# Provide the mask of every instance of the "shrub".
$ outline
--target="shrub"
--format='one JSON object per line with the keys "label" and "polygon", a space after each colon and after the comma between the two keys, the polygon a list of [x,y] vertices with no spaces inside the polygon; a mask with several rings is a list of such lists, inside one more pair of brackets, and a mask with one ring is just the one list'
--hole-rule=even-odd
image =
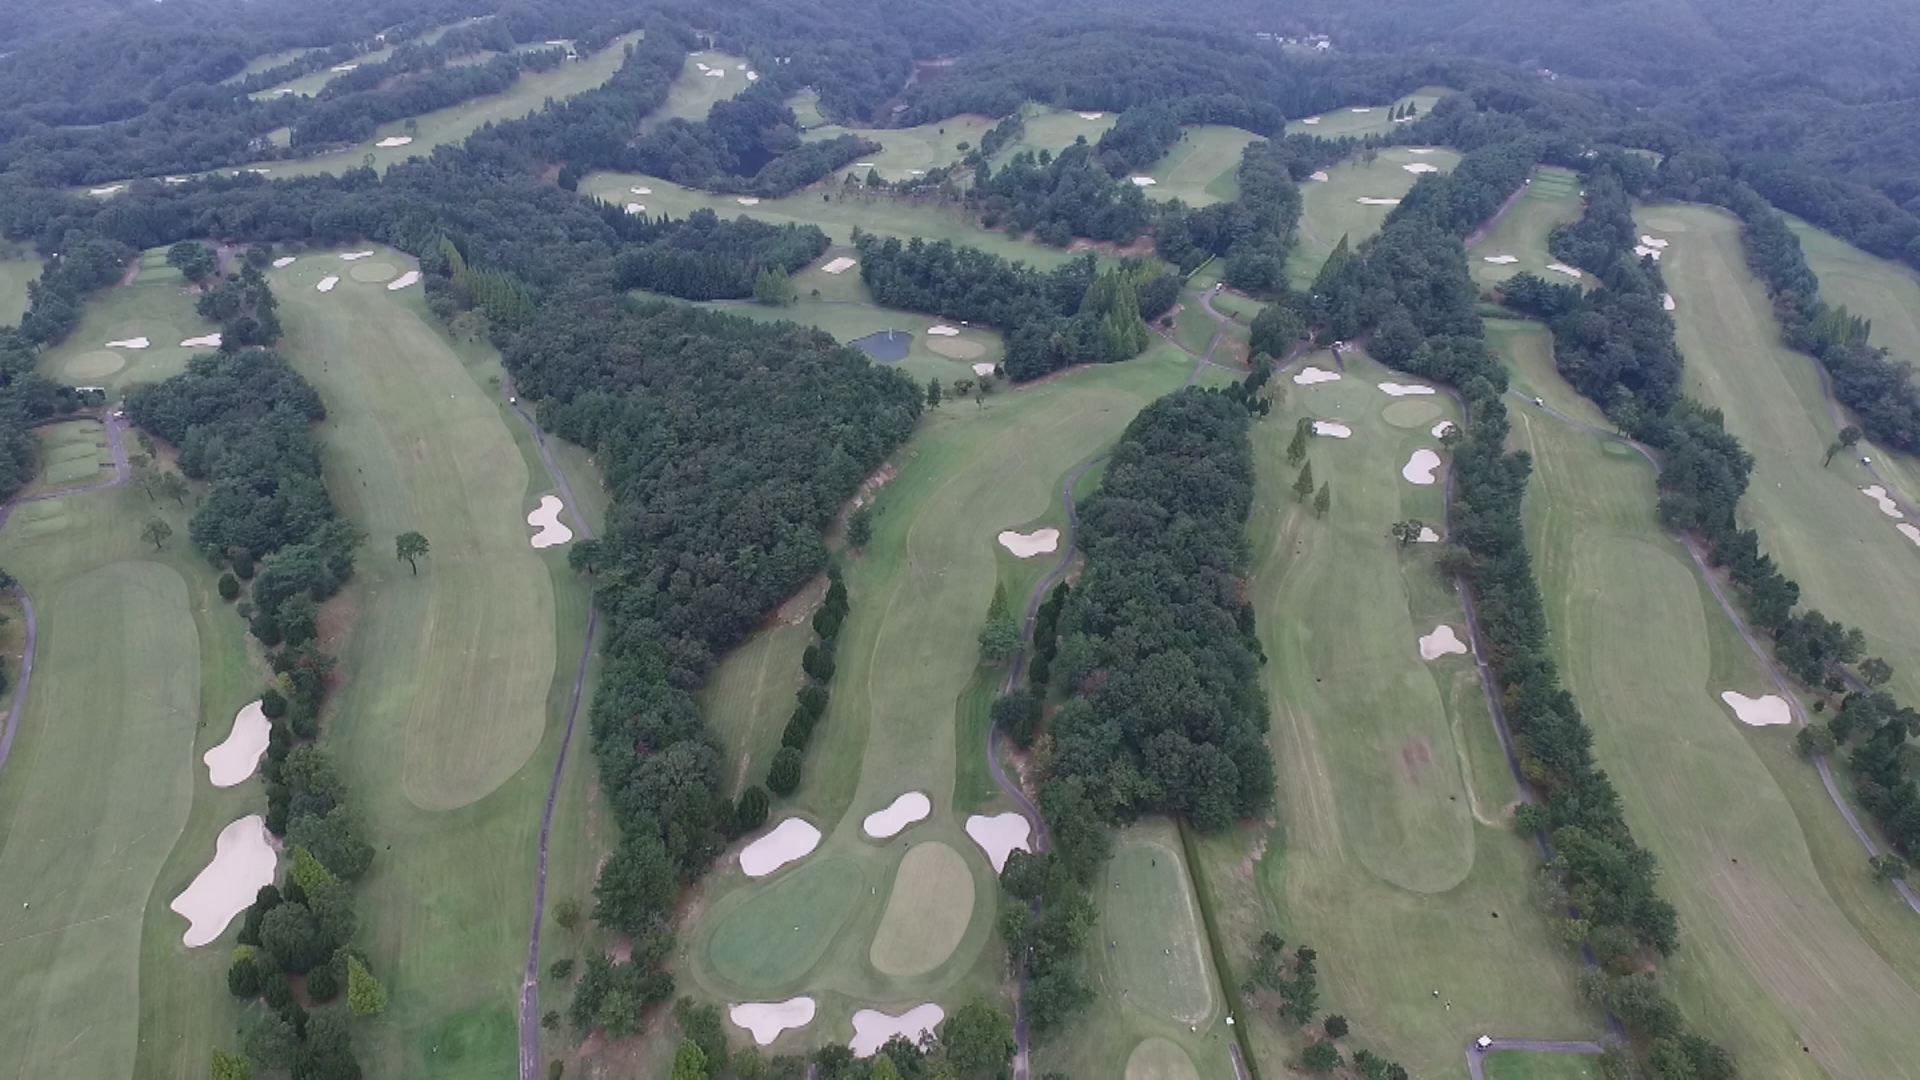
{"label": "shrub", "polygon": [[774,757],[770,766],[766,785],[773,793],[783,797],[791,795],[797,788],[801,778],[801,768],[802,756],[799,750],[791,747],[783,747]]}
{"label": "shrub", "polygon": [[314,967],[306,976],[305,987],[309,998],[316,1002],[330,1001],[340,993],[340,978],[334,961]]}
{"label": "shrub", "polygon": [[1023,748],[1031,746],[1041,711],[1041,703],[1035,695],[1025,690],[1016,690],[995,700],[991,710],[992,724]]}
{"label": "shrub", "polygon": [[227,976],[228,989],[232,995],[243,1000],[249,1000],[259,995],[261,988],[261,974],[255,960],[256,951],[252,946],[242,945],[235,948]]}
{"label": "shrub", "polygon": [[358,957],[348,956],[347,961],[347,993],[349,1007],[354,1014],[360,1016],[377,1015],[385,1010],[387,1002],[387,993],[384,988],[365,966]]}
{"label": "shrub", "polygon": [[261,697],[261,705],[262,713],[269,719],[278,719],[286,714],[288,706],[287,698],[278,690],[270,687],[264,691]]}
{"label": "shrub", "polygon": [[223,600],[232,601],[238,597],[241,591],[240,581],[231,571],[222,574],[218,581],[218,592]]}
{"label": "shrub", "polygon": [[769,803],[767,792],[756,784],[743,790],[735,809],[734,826],[736,834],[744,834],[759,828],[765,821],[768,815]]}
{"label": "shrub", "polygon": [[550,978],[563,981],[571,977],[574,966],[574,960],[570,957],[566,957],[555,960],[550,966],[548,972]]}
{"label": "shrub", "polygon": [[796,710],[783,731],[781,743],[783,747],[804,751],[810,741],[816,721],[815,717],[802,708]]}

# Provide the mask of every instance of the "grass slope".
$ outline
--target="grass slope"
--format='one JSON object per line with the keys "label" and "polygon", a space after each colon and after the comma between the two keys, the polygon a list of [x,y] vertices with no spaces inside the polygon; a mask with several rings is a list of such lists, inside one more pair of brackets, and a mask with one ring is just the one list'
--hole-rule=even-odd
{"label": "grass slope", "polygon": [[104,431],[99,422],[91,419],[81,419],[42,426],[33,431],[39,442],[39,473],[23,490],[29,494],[78,486],[109,478],[114,470]]}
{"label": "grass slope", "polygon": [[[370,1074],[493,1077],[509,1070],[515,1047],[514,1010],[524,949],[541,807],[562,729],[585,617],[585,590],[565,568],[565,546],[534,552],[523,517],[549,485],[521,425],[490,390],[499,359],[479,343],[451,339],[431,322],[418,287],[395,293],[366,280],[383,260],[390,273],[404,257],[383,250],[324,295],[313,284],[345,268],[328,253],[315,253],[272,275],[287,330],[286,353],[326,400],[330,417],[322,429],[328,486],[346,517],[370,535],[352,583],[325,618],[345,678],[327,717],[333,748],[382,848],[362,891],[362,942],[388,980],[394,1007],[363,1036]],[[590,795],[591,766],[575,758],[556,818],[548,898],[583,897],[607,834]],[[393,535],[410,528],[426,533],[434,548],[415,576],[390,556]],[[556,935],[549,954],[570,944]]]}
{"label": "grass slope", "polygon": [[[1251,524],[1256,625],[1269,659],[1265,678],[1275,717],[1269,739],[1279,771],[1279,805],[1272,821],[1203,840],[1200,851],[1227,954],[1244,965],[1264,930],[1319,950],[1323,1008],[1350,1017],[1359,1042],[1425,1076],[1459,1076],[1466,1039],[1488,1029],[1570,1038],[1592,1036],[1601,1022],[1575,999],[1575,968],[1532,896],[1539,855],[1507,822],[1516,794],[1469,657],[1421,661],[1416,640],[1443,622],[1465,635],[1457,600],[1432,568],[1432,546],[1397,547],[1387,527],[1411,516],[1441,528],[1441,489],[1411,485],[1399,474],[1414,448],[1439,446],[1430,428],[1457,413],[1444,396],[1391,399],[1375,386],[1393,375],[1359,353],[1348,353],[1343,380],[1302,388],[1283,375],[1287,404],[1253,429],[1258,487]],[[1323,521],[1296,501],[1285,450],[1300,417],[1336,420],[1353,428],[1351,439],[1312,438],[1309,445],[1316,478],[1331,483],[1333,506]],[[1249,1004],[1255,1048],[1263,1068],[1278,1069],[1304,1041],[1256,996]],[[1307,361],[1329,370],[1337,366],[1330,354]]]}
{"label": "grass slope", "polygon": [[1185,128],[1181,138],[1166,155],[1142,174],[1153,178],[1158,182],[1147,189],[1150,196],[1162,200],[1180,199],[1190,206],[1204,206],[1236,199],[1239,195],[1237,171],[1244,148],[1261,137],[1242,129],[1218,125],[1204,125]]}
{"label": "grass slope", "polygon": [[[1849,843],[1835,833],[1839,817],[1800,790],[1814,781],[1810,768],[1792,769],[1787,731],[1741,729],[1715,697],[1724,688],[1753,693],[1767,685],[1751,654],[1706,592],[1684,550],[1661,531],[1654,512],[1653,468],[1628,449],[1570,429],[1530,408],[1516,409],[1516,441],[1533,454],[1535,472],[1527,503],[1527,527],[1563,672],[1594,733],[1594,755],[1614,779],[1634,834],[1661,862],[1663,890],[1679,911],[1682,946],[1664,965],[1668,987],[1694,1024],[1732,1051],[1747,1075],[1912,1076],[1917,1037],[1899,1018],[1919,1006],[1910,943],[1890,948],[1886,927],[1861,918],[1861,900],[1816,851]],[[1850,872],[1855,882],[1865,877],[1861,854],[1853,850]]]}
{"label": "grass slope", "polygon": [[1920,549],[1858,489],[1873,482],[1851,454],[1838,456],[1824,469],[1821,460],[1836,431],[1822,394],[1815,360],[1781,346],[1766,289],[1747,272],[1737,219],[1703,207],[1662,206],[1643,210],[1637,218],[1646,230],[1672,241],[1662,264],[1677,303],[1678,342],[1686,358],[1689,393],[1724,411],[1728,428],[1756,458],[1751,491],[1742,504],[1743,521],[1758,529],[1765,546],[1789,576],[1801,582],[1805,602],[1867,633],[1870,654],[1884,656],[1895,668],[1894,691],[1905,700],[1920,698],[1920,611],[1909,599],[1920,586]]}
{"label": "grass slope", "polygon": [[1367,160],[1367,153],[1324,170],[1330,179],[1302,183],[1302,213],[1295,244],[1288,261],[1288,277],[1296,287],[1307,288],[1344,235],[1354,249],[1381,229],[1392,206],[1359,204],[1359,198],[1400,199],[1419,178],[1405,167],[1425,163],[1448,172],[1459,162],[1459,155],[1447,149],[1435,149],[1433,153],[1415,156],[1408,148],[1394,147],[1372,153],[1372,160]]}
{"label": "grass slope", "polygon": [[[1578,220],[1585,211],[1577,174],[1557,167],[1541,167],[1534,174],[1523,196],[1469,254],[1469,265],[1475,282],[1484,287],[1495,286],[1524,271],[1558,283],[1569,280],[1546,266],[1555,261],[1548,250],[1548,237],[1556,226]],[[1487,263],[1487,257],[1514,257],[1518,262],[1501,264]]]}

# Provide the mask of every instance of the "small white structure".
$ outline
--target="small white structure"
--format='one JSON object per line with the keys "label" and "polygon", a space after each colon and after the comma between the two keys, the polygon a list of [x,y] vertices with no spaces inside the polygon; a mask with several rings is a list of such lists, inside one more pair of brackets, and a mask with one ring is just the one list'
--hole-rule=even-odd
{"label": "small white structure", "polygon": [[1493,1040],[1488,1036],[1483,1034],[1475,1040],[1475,1048],[1481,1052],[1485,1052],[1492,1046]]}

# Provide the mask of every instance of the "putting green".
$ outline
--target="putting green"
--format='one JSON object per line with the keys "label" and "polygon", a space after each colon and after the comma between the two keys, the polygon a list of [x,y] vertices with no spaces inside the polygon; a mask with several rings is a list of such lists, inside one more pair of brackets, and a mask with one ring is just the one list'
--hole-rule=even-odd
{"label": "putting green", "polygon": [[746,991],[778,994],[796,986],[824,956],[842,927],[865,879],[851,859],[819,853],[765,885],[750,886],[744,900],[719,915],[708,941],[707,957],[716,973]]}
{"label": "putting green", "polygon": [[954,359],[971,360],[984,356],[988,350],[985,344],[978,341],[955,337],[933,336],[926,341],[926,347],[938,354]]}
{"label": "putting green", "polygon": [[1188,1053],[1176,1044],[1164,1038],[1155,1037],[1144,1040],[1134,1048],[1126,1063],[1125,1080],[1199,1080],[1199,1073]]}
{"label": "putting green", "polygon": [[1353,249],[1380,230],[1393,206],[1360,204],[1361,198],[1398,200],[1412,188],[1419,175],[1406,170],[1409,165],[1430,165],[1445,173],[1459,162],[1459,154],[1443,148],[1424,155],[1414,155],[1408,147],[1395,147],[1374,151],[1362,151],[1359,156],[1327,168],[1328,181],[1308,181],[1301,183],[1302,209],[1296,243],[1288,259],[1288,278],[1295,287],[1308,288],[1344,235]]}
{"label": "putting green", "polygon": [[1395,427],[1405,429],[1428,428],[1447,411],[1432,399],[1416,397],[1392,401],[1381,410],[1381,418]]}
{"label": "putting green", "polygon": [[[83,385],[104,385],[113,396],[137,382],[158,381],[182,371],[188,358],[206,350],[181,348],[178,342],[215,332],[219,327],[198,317],[189,296],[183,293],[184,280],[178,270],[166,265],[164,248],[142,252],[135,280],[129,285],[112,287],[90,297],[82,309],[79,322],[62,343],[43,352],[39,367],[41,372],[58,381]],[[151,342],[147,349],[108,350],[105,342],[145,337]]]}
{"label": "putting green", "polygon": [[1207,956],[1205,938],[1183,858],[1176,845],[1160,837],[1129,830],[1120,837],[1103,877],[1096,880],[1095,887],[1103,908],[1095,949],[1104,951],[1129,1006],[1185,1024],[1197,1024],[1207,1019],[1216,1007],[1214,978]]}
{"label": "putting green", "polygon": [[1486,1080],[1599,1080],[1601,1075],[1594,1056],[1541,1052],[1501,1051],[1485,1055],[1481,1060]]}
{"label": "putting green", "polygon": [[949,844],[933,841],[914,845],[900,862],[886,910],[869,953],[874,968],[889,976],[916,976],[935,970],[948,959],[968,928],[974,904],[974,879],[964,859]]}
{"label": "putting green", "polygon": [[399,272],[391,263],[380,261],[361,261],[353,264],[348,273],[353,280],[365,283],[384,283],[398,276]]}

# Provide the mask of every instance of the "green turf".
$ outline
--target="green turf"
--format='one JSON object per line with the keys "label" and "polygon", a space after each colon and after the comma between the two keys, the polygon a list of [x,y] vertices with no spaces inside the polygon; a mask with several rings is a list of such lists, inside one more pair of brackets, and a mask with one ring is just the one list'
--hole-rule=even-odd
{"label": "green turf", "polygon": [[826,121],[819,107],[818,93],[810,89],[805,89],[789,98],[787,103],[794,113],[796,120],[803,132],[823,125]]}
{"label": "green turf", "polygon": [[1218,125],[1188,126],[1168,154],[1141,174],[1156,179],[1156,184],[1147,189],[1149,195],[1160,200],[1179,199],[1191,206],[1204,206],[1236,199],[1239,194],[1237,171],[1244,148],[1260,137],[1242,129]]}
{"label": "green turf", "polygon": [[30,493],[74,487],[109,478],[114,471],[103,428],[96,420],[84,419],[43,426],[33,430],[39,442],[39,473],[25,490]]}
{"label": "green turf", "polygon": [[41,263],[30,249],[0,241],[0,326],[15,326],[27,308],[27,284],[39,276]]}
{"label": "green turf", "polygon": [[1089,935],[1087,965],[1095,999],[1082,1016],[1035,1048],[1035,1074],[1056,1070],[1072,1076],[1127,1077],[1132,1080],[1182,1077],[1182,1056],[1204,1076],[1231,1076],[1227,1046],[1232,1037],[1175,825],[1164,818],[1142,821],[1116,834],[1113,858],[1094,884],[1101,917]]}
{"label": "green turf", "polygon": [[[1721,689],[1771,690],[1746,647],[1703,588],[1686,553],[1657,525],[1652,466],[1528,408],[1516,410],[1515,441],[1534,455],[1526,523],[1564,677],[1594,732],[1593,753],[1619,789],[1628,824],[1660,862],[1662,891],[1678,909],[1682,947],[1664,963],[1666,985],[1694,1026],[1730,1049],[1747,1075],[1900,1075],[1916,1052],[1916,1031],[1898,1018],[1918,1009],[1912,942],[1891,939],[1904,929],[1834,876],[1833,853],[1851,844],[1837,833],[1838,815],[1801,789],[1818,784],[1809,768],[1791,769],[1789,732],[1740,728],[1715,696]],[[1863,855],[1853,850],[1852,878],[1864,878]]]}
{"label": "green turf", "polygon": [[922,975],[943,965],[963,937],[973,913],[976,883],[965,859],[951,846],[936,841],[916,844],[908,850],[898,866],[886,910],[875,932],[869,956],[873,967],[884,975],[906,977]]}
{"label": "green turf", "polygon": [[1358,204],[1359,197],[1398,199],[1413,187],[1418,175],[1405,171],[1405,166],[1424,162],[1448,172],[1458,163],[1459,155],[1443,148],[1426,155],[1412,155],[1407,148],[1394,147],[1376,152],[1370,163],[1362,156],[1325,169],[1329,181],[1307,181],[1302,184],[1302,212],[1295,245],[1288,259],[1288,276],[1295,286],[1303,288],[1310,284],[1343,235],[1354,248],[1379,231],[1393,207]]}
{"label": "green turf", "polygon": [[[1468,251],[1470,269],[1475,282],[1484,287],[1495,286],[1524,271],[1556,283],[1573,280],[1546,267],[1556,261],[1548,251],[1548,237],[1555,226],[1578,220],[1585,210],[1577,174],[1554,166],[1537,169],[1523,195],[1484,238]],[[1490,257],[1509,257],[1519,260],[1513,263],[1496,264],[1485,261]]]}
{"label": "green turf", "polygon": [[[1552,1037],[1590,1037],[1601,1022],[1577,1001],[1574,960],[1556,938],[1532,895],[1539,854],[1506,823],[1517,794],[1487,714],[1483,691],[1467,656],[1421,661],[1417,638],[1443,623],[1463,632],[1458,601],[1433,571],[1433,546],[1398,547],[1387,534],[1392,522],[1412,517],[1442,528],[1440,488],[1411,486],[1399,473],[1414,448],[1438,446],[1429,429],[1441,416],[1457,416],[1447,397],[1390,398],[1375,384],[1412,381],[1349,352],[1343,380],[1308,387],[1280,377],[1287,399],[1253,430],[1257,485],[1252,522],[1256,623],[1265,651],[1280,804],[1270,822],[1202,840],[1200,852],[1226,954],[1244,965],[1261,933],[1270,931],[1320,950],[1324,1007],[1348,1016],[1373,1048],[1423,1076],[1458,1074],[1461,1045],[1486,1026]],[[1337,420],[1353,428],[1351,439],[1309,439],[1316,478],[1330,483],[1334,506],[1324,521],[1296,503],[1285,451],[1299,417]],[[1276,1070],[1300,1049],[1298,1034],[1275,1023],[1271,1003],[1254,998],[1251,1034],[1261,1065]],[[1323,352],[1306,361],[1332,371],[1335,360]]]}
{"label": "green turf", "polygon": [[[394,1005],[362,1039],[371,1075],[492,1076],[510,1069],[514,1013],[526,937],[541,807],[556,754],[584,626],[585,589],[565,567],[566,546],[534,552],[524,516],[550,484],[522,427],[495,393],[498,356],[477,342],[444,333],[429,317],[420,288],[394,291],[344,275],[334,292],[317,293],[315,281],[346,269],[333,254],[316,252],[271,275],[287,332],[284,351],[328,403],[329,418],[320,430],[329,489],[345,517],[370,536],[348,590],[328,608],[353,629],[338,648],[345,677],[328,710],[330,742],[382,852],[360,890],[361,942],[388,983]],[[597,859],[614,837],[596,798],[583,727],[557,808],[547,899],[585,898]],[[391,556],[392,536],[416,528],[434,545],[416,576]],[[557,933],[549,952],[581,947]],[[440,1054],[441,1045],[474,1047],[473,1055]],[[397,252],[383,252],[374,261],[406,262]],[[506,1047],[504,1061],[483,1048]]]}
{"label": "green turf", "polygon": [[[193,297],[180,273],[165,263],[163,250],[155,249],[142,254],[136,279],[129,285],[111,287],[93,296],[84,306],[80,321],[61,343],[44,352],[38,370],[59,383],[104,386],[113,398],[138,383],[160,381],[183,370],[188,357],[211,349],[180,347],[180,342],[215,332],[218,326],[201,319],[193,310]],[[106,342],[133,339],[146,336],[150,343],[147,349],[105,349]]]}
{"label": "green turf", "polygon": [[994,120],[976,115],[961,115],[914,127],[874,129],[850,128],[829,124],[808,130],[803,137],[808,141],[827,139],[850,133],[882,145],[882,151],[865,156],[841,170],[840,176],[853,175],[863,181],[870,171],[878,171],[881,177],[890,181],[906,180],[939,166],[956,164],[965,154],[958,144],[978,147],[981,137],[993,126]]}
{"label": "green turf", "polygon": [[[262,89],[249,95],[253,100],[262,101],[277,97],[293,95],[310,97],[316,95],[329,83],[344,73],[332,69],[347,64],[358,66],[369,66],[385,62],[391,57],[395,47],[387,46],[354,57],[340,65],[331,65],[272,87]],[[261,58],[265,60],[276,59],[282,63],[292,57],[281,53],[279,57]],[[266,70],[275,64],[268,64],[256,70]]]}
{"label": "green turf", "polygon": [[310,51],[305,48],[295,48],[256,57],[248,61],[240,71],[222,81],[222,85],[237,83],[251,76],[285,64]]}
{"label": "green turf", "polygon": [[1601,1074],[1594,1058],[1582,1055],[1517,1051],[1502,1051],[1488,1054],[1483,1058],[1484,1075],[1489,1080],[1599,1080]]}
{"label": "green turf", "polygon": [[[746,63],[745,59],[716,51],[698,51],[688,55],[682,68],[669,90],[667,100],[644,120],[643,129],[674,118],[703,122],[714,103],[736,96],[750,85],[745,72],[737,66]],[[700,64],[722,71],[721,77],[711,77],[700,68]]]}
{"label": "green turf", "polygon": [[1083,137],[1090,143],[1097,143],[1102,135],[1117,122],[1117,113],[1100,113],[1089,119],[1076,111],[1052,108],[1029,102],[1022,110],[1025,126],[1024,135],[1003,149],[993,160],[997,166],[1020,152],[1046,150],[1055,155]]}
{"label": "green turf", "polygon": [[1428,86],[1388,104],[1370,107],[1367,112],[1357,112],[1352,108],[1336,109],[1320,115],[1315,124],[1307,124],[1304,117],[1287,123],[1286,134],[1307,134],[1324,138],[1361,137],[1368,135],[1383,135],[1398,127],[1389,119],[1392,108],[1411,102],[1417,106],[1419,116],[1425,117],[1442,97],[1453,92],[1445,88]]}
{"label": "green turf", "polygon": [[1724,411],[1727,427],[1755,458],[1751,490],[1741,504],[1741,519],[1758,530],[1766,550],[1802,588],[1803,602],[1866,632],[1869,654],[1882,656],[1895,667],[1892,689],[1905,700],[1920,698],[1920,610],[1910,600],[1920,586],[1920,549],[1858,489],[1874,482],[1854,455],[1840,455],[1825,469],[1821,460],[1837,429],[1822,395],[1815,360],[1780,345],[1772,306],[1763,286],[1747,271],[1738,221],[1722,212],[1696,207],[1662,206],[1638,214],[1643,229],[1672,241],[1661,264],[1678,305],[1674,315],[1691,395]]}

